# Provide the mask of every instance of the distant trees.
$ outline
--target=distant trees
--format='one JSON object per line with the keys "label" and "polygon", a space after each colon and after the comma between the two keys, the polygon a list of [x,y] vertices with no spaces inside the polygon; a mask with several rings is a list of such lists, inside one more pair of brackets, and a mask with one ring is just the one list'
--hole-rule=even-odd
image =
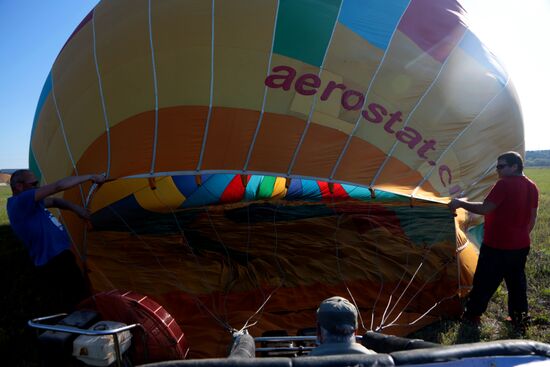
{"label": "distant trees", "polygon": [[550,150],[541,150],[537,151],[527,151],[525,159],[525,166],[530,167],[543,167],[550,166]]}

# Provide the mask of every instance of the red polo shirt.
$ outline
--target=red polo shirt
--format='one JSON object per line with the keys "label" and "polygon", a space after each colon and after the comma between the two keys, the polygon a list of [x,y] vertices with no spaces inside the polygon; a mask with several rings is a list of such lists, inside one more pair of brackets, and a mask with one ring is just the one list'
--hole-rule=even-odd
{"label": "red polo shirt", "polygon": [[485,200],[494,203],[497,208],[485,216],[484,244],[494,248],[509,250],[525,248],[530,246],[529,230],[529,224],[531,216],[531,210],[538,207],[538,189],[535,183],[525,176],[508,176],[500,179],[493,187],[491,191]]}

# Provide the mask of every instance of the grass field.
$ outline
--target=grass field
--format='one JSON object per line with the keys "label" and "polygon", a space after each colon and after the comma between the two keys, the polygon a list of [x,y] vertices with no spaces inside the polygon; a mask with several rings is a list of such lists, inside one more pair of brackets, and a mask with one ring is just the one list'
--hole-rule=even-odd
{"label": "grass field", "polygon": [[[410,336],[445,344],[515,338],[526,338],[550,343],[550,249],[549,245],[550,239],[550,169],[541,169],[531,168],[526,170],[526,174],[536,182],[541,192],[538,221],[532,235],[532,245],[527,266],[530,311],[533,321],[525,336],[518,335],[512,328],[503,321],[507,315],[506,298],[506,291],[503,285],[492,299],[488,310],[482,318],[482,326],[480,330],[465,327],[456,320],[442,320]],[[4,357],[2,365],[17,366],[39,366],[35,334],[26,327],[26,321],[31,318],[44,315],[37,314],[39,304],[42,309],[49,304],[48,295],[43,293],[33,281],[34,269],[23,247],[15,238],[11,230],[5,210],[7,199],[11,194],[8,186],[0,186],[0,279],[2,290],[0,295],[0,353]]]}

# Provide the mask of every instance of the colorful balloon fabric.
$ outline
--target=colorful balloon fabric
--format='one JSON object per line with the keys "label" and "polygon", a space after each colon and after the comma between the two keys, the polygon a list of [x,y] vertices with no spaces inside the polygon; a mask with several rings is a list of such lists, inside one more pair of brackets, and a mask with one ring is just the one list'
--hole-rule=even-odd
{"label": "colorful balloon fabric", "polygon": [[524,152],[523,127],[518,97],[506,71],[469,28],[466,13],[456,0],[294,0],[170,1],[120,0],[100,2],[75,30],[59,54],[47,78],[38,103],[31,136],[30,166],[44,184],[72,174],[105,173],[111,181],[99,187],[85,185],[65,193],[65,198],[92,208],[92,230],[71,214],[62,214],[77,252],[87,268],[95,290],[125,289],[148,295],[164,306],[177,320],[188,338],[192,357],[225,356],[231,329],[247,328],[256,337],[269,330],[287,330],[290,334],[315,325],[315,311],[320,301],[335,294],[354,300],[361,312],[361,328],[404,335],[442,316],[459,314],[457,297],[469,289],[478,254],[467,231],[480,220],[452,215],[445,204],[453,195],[481,199],[495,181],[494,167],[497,154],[510,150]]}

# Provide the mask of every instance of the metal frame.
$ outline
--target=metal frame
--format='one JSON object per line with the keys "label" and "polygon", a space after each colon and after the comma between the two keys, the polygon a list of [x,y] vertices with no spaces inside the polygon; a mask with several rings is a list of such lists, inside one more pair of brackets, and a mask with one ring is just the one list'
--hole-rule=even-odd
{"label": "metal frame", "polygon": [[28,326],[35,329],[70,333],[72,334],[96,336],[113,335],[116,357],[116,363],[117,367],[122,367],[121,362],[122,360],[120,350],[120,344],[118,338],[118,333],[138,327],[143,329],[142,325],[138,323],[129,325],[114,329],[106,330],[98,330],[82,329],[75,327],[59,325],[44,324],[41,322],[59,318],[63,316],[67,316],[69,314],[63,313],[53,315],[37,318],[28,321]]}
{"label": "metal frame", "polygon": [[[279,342],[289,342],[290,345],[293,342],[315,342],[318,338],[315,336],[270,336],[266,337],[255,337],[254,339],[255,343],[265,343],[269,342],[274,343]],[[308,352],[314,349],[316,347],[304,346],[292,346],[290,347],[260,347],[255,349],[256,352],[275,352],[273,351],[282,352]],[[359,335],[356,335],[356,342],[361,343],[363,336]]]}

